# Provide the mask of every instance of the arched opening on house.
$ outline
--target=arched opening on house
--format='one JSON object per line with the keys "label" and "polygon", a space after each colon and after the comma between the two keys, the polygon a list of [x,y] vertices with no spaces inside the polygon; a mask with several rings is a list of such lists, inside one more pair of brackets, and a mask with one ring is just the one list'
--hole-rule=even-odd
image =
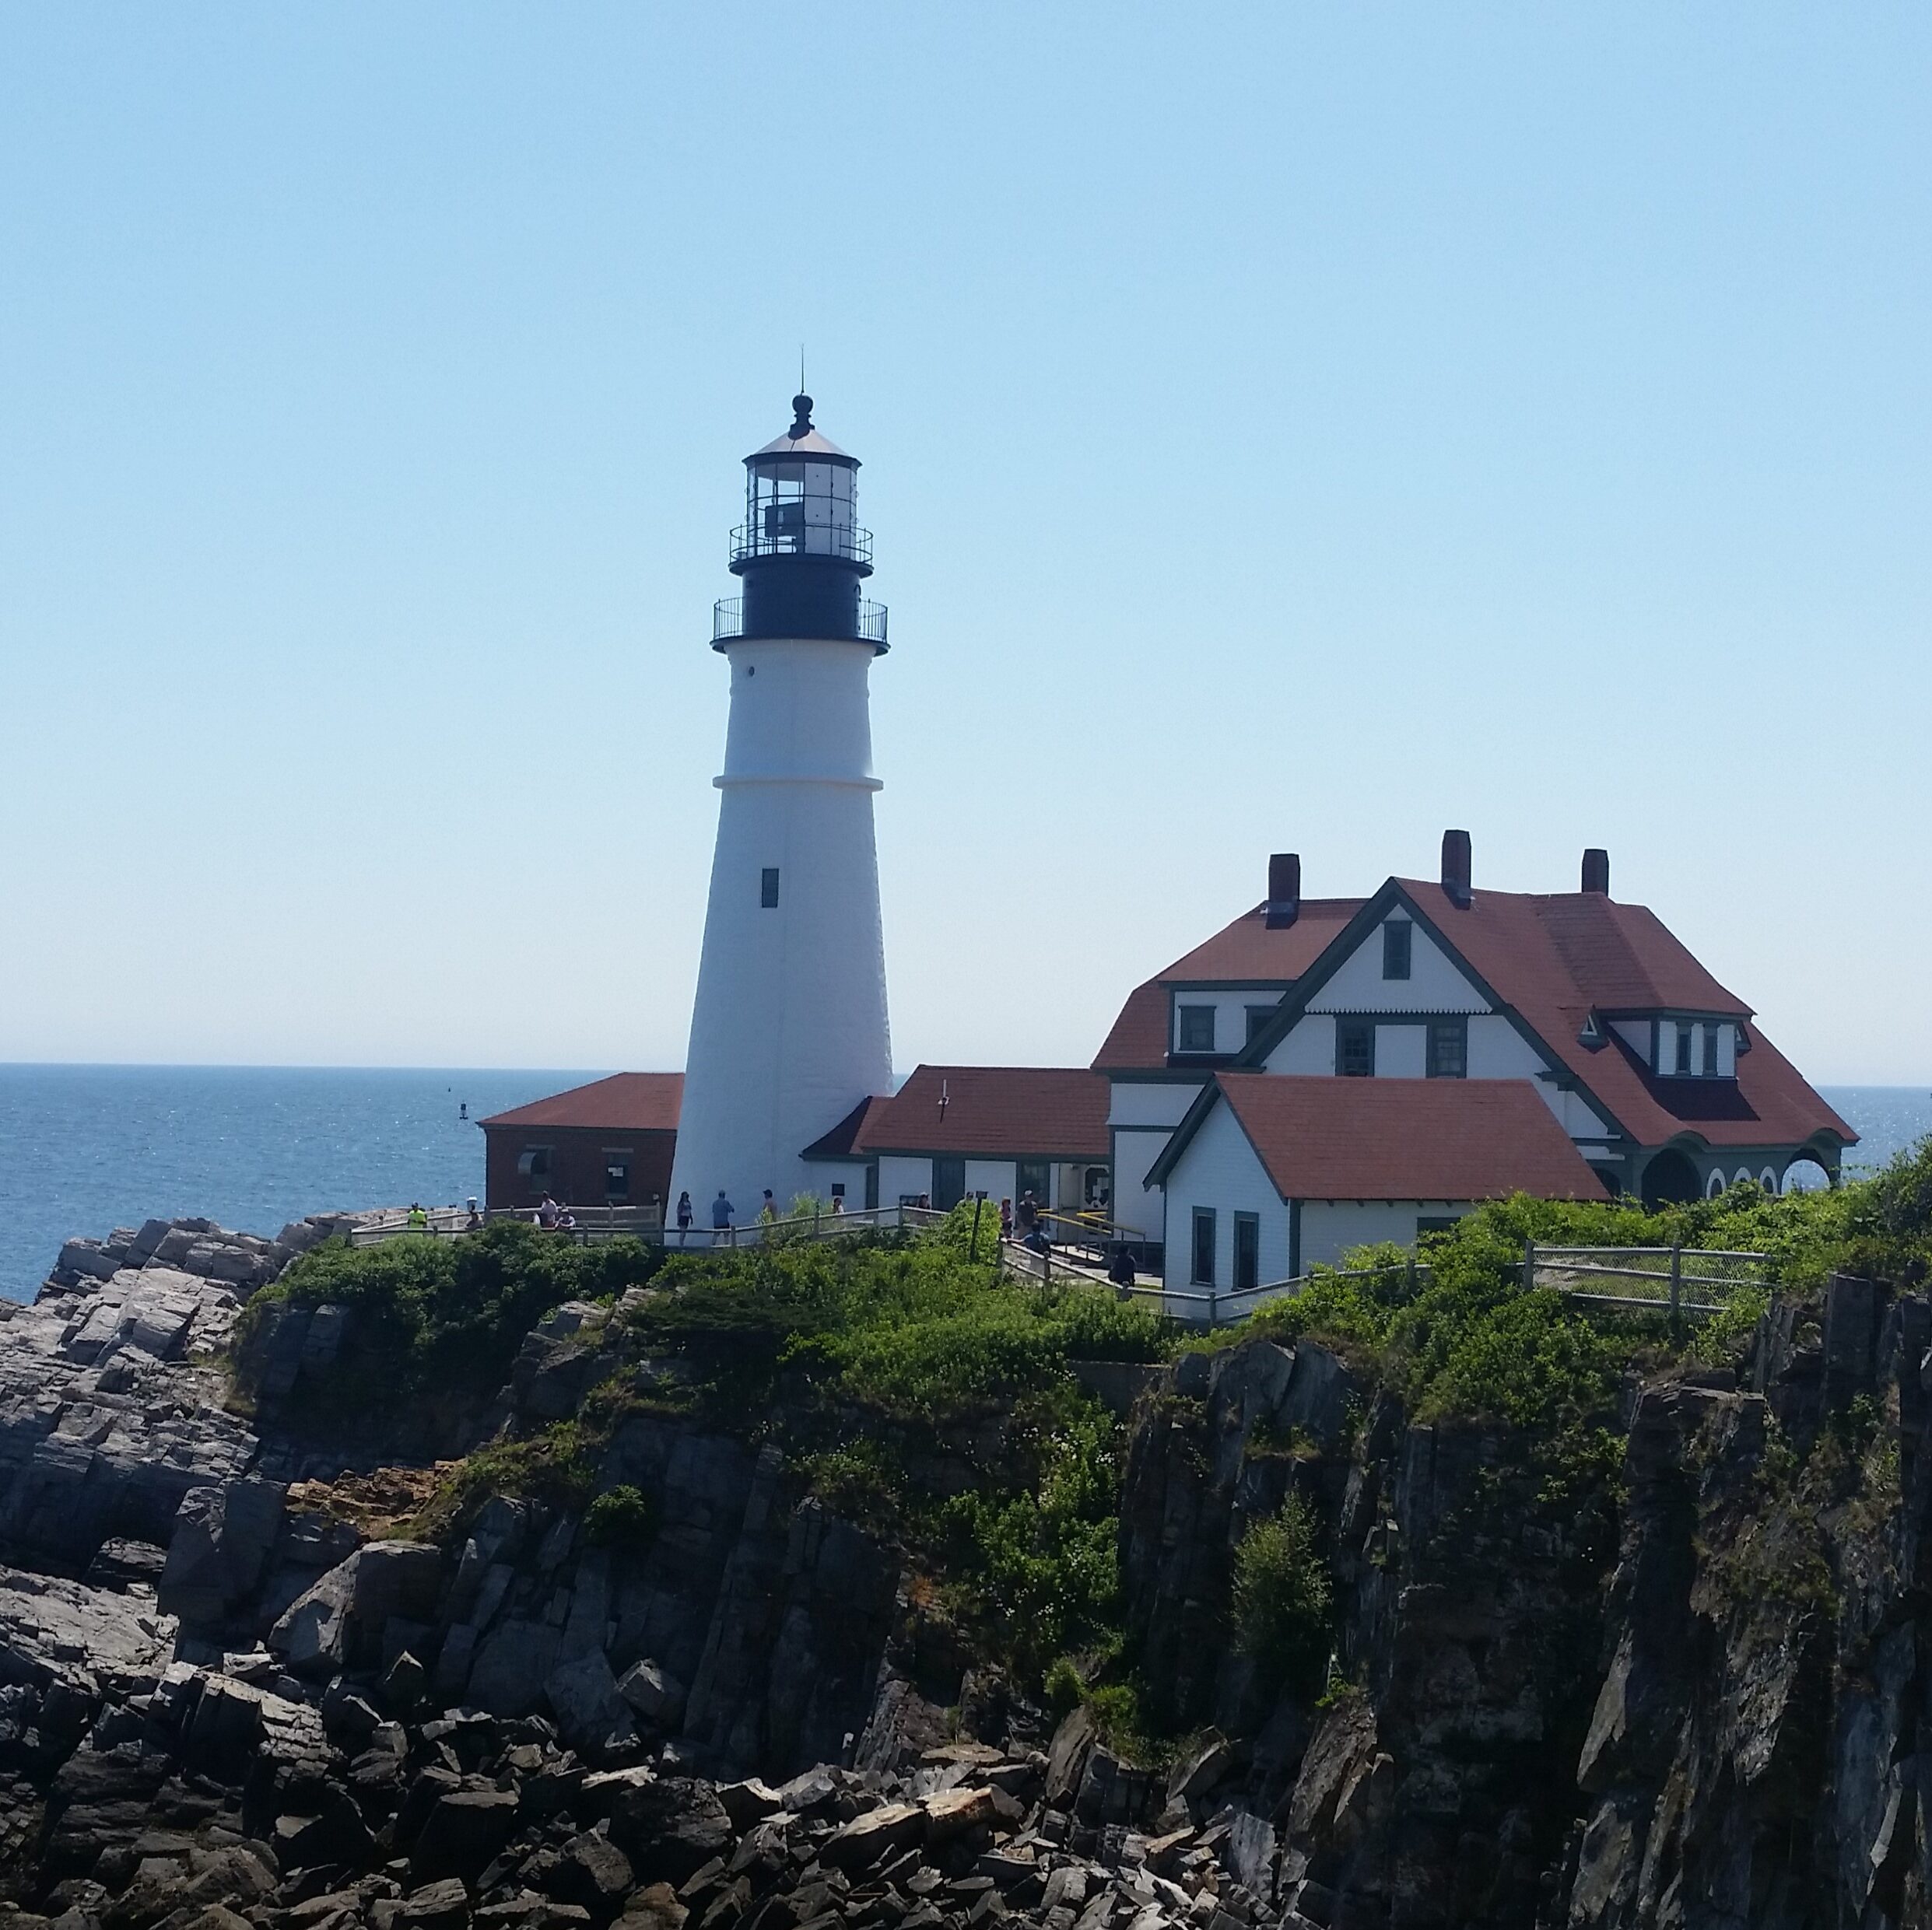
{"label": "arched opening on house", "polygon": [[1709,1176],[1705,1186],[1705,1196],[1707,1200],[1715,1200],[1726,1190],[1727,1182],[1723,1174],[1719,1171],[1713,1171]]}
{"label": "arched opening on house", "polygon": [[1665,1148],[1653,1156],[1646,1165],[1643,1176],[1641,1197],[1645,1207],[1652,1210],[1660,1205],[1694,1203],[1703,1193],[1695,1168],[1688,1156],[1674,1147]]}
{"label": "arched opening on house", "polygon": [[1782,1189],[1789,1192],[1808,1192],[1829,1189],[1834,1182],[1830,1172],[1818,1154],[1808,1150],[1799,1153],[1787,1166],[1783,1178]]}

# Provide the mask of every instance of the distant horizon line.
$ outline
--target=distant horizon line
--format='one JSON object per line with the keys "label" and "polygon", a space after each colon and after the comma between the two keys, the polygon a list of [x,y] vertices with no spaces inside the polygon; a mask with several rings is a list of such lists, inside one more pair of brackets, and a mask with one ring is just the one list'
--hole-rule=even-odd
{"label": "distant horizon line", "polygon": [[[684,1068],[626,1067],[606,1069],[536,1065],[484,1065],[373,1064],[331,1062],[299,1062],[28,1060],[0,1060],[0,1073],[17,1070],[114,1071],[160,1070],[177,1072],[316,1072],[470,1074],[523,1074],[593,1077],[614,1076],[615,1072],[681,1072]],[[1922,1076],[1916,1079],[1868,1080],[1826,1077],[1811,1081],[1819,1089],[1924,1091],[1932,1098],[1932,1080]],[[902,1084],[910,1074],[895,1068],[893,1077]]]}

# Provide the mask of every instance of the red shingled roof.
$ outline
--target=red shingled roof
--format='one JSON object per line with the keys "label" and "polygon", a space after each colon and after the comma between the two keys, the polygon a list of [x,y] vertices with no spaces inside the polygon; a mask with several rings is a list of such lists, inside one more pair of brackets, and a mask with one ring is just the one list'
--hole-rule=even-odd
{"label": "red shingled roof", "polygon": [[1419,910],[1503,1002],[1514,1009],[1639,1143],[1654,1147],[1688,1130],[1714,1146],[1755,1147],[1801,1144],[1820,1132],[1834,1133],[1850,1144],[1857,1137],[1754,1025],[1745,1024],[1752,1049],[1737,1060],[1736,1082],[1657,1077],[1616,1039],[1593,1052],[1577,1038],[1590,1011],[1674,1011],[1719,1015],[1746,1022],[1751,1009],[1716,982],[1650,910],[1594,894],[1539,895],[1475,891],[1467,909],[1453,905],[1436,881],[1397,881]]}
{"label": "red shingled roof", "polygon": [[1428,1080],[1222,1073],[1215,1082],[1283,1199],[1354,1200],[1481,1200],[1523,1192],[1545,1198],[1601,1200],[1608,1193],[1531,1083],[1521,1080]]}
{"label": "red shingled roof", "polygon": [[963,1154],[999,1158],[1041,1157],[1105,1161],[1110,1154],[1108,1081],[1085,1069],[920,1066],[891,1098],[873,1100],[853,1143],[860,1154]]}
{"label": "red shingled roof", "polygon": [[1364,903],[1361,899],[1304,899],[1294,924],[1271,929],[1266,923],[1266,904],[1257,905],[1131,993],[1092,1064],[1097,1069],[1161,1068],[1166,1065],[1168,1050],[1169,987],[1180,983],[1289,986],[1307,971]]}
{"label": "red shingled roof", "polygon": [[615,1074],[482,1120],[483,1126],[577,1127],[613,1131],[675,1130],[678,1123],[684,1078],[682,1073],[626,1073]]}

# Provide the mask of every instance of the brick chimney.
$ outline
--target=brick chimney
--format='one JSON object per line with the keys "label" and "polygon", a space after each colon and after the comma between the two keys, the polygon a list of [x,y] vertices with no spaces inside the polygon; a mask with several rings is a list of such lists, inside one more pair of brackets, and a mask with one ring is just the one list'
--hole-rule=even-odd
{"label": "brick chimney", "polygon": [[1581,865],[1581,890],[1583,893],[1608,896],[1609,893],[1609,855],[1606,849],[1593,847],[1583,850]]}
{"label": "brick chimney", "polygon": [[1471,839],[1467,830],[1446,829],[1442,841],[1441,876],[1442,888],[1452,903],[1460,908],[1467,908],[1471,900]]}
{"label": "brick chimney", "polygon": [[1300,859],[1296,853],[1273,853],[1269,859],[1265,925],[1269,929],[1285,928],[1295,923],[1299,916],[1300,893]]}

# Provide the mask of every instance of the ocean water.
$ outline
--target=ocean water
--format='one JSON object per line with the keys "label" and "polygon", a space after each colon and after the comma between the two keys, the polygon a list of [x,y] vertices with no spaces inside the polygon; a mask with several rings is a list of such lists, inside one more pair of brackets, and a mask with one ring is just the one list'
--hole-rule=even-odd
{"label": "ocean water", "polygon": [[310,1212],[389,1205],[456,1203],[483,1193],[485,1144],[475,1120],[600,1076],[589,1072],[0,1065],[0,1295],[30,1299],[66,1239],[158,1217],[207,1217],[233,1229],[270,1235]]}
{"label": "ocean water", "polygon": [[[0,1295],[30,1298],[66,1239],[160,1217],[206,1216],[238,1230],[272,1235],[287,1222],[311,1212],[390,1205],[456,1203],[483,1192],[484,1144],[475,1120],[599,1076],[593,1072],[0,1066]],[[1920,1087],[1822,1088],[1828,1100],[1862,1137],[1847,1160],[1848,1170],[1871,1169],[1932,1130],[1932,1094]]]}

